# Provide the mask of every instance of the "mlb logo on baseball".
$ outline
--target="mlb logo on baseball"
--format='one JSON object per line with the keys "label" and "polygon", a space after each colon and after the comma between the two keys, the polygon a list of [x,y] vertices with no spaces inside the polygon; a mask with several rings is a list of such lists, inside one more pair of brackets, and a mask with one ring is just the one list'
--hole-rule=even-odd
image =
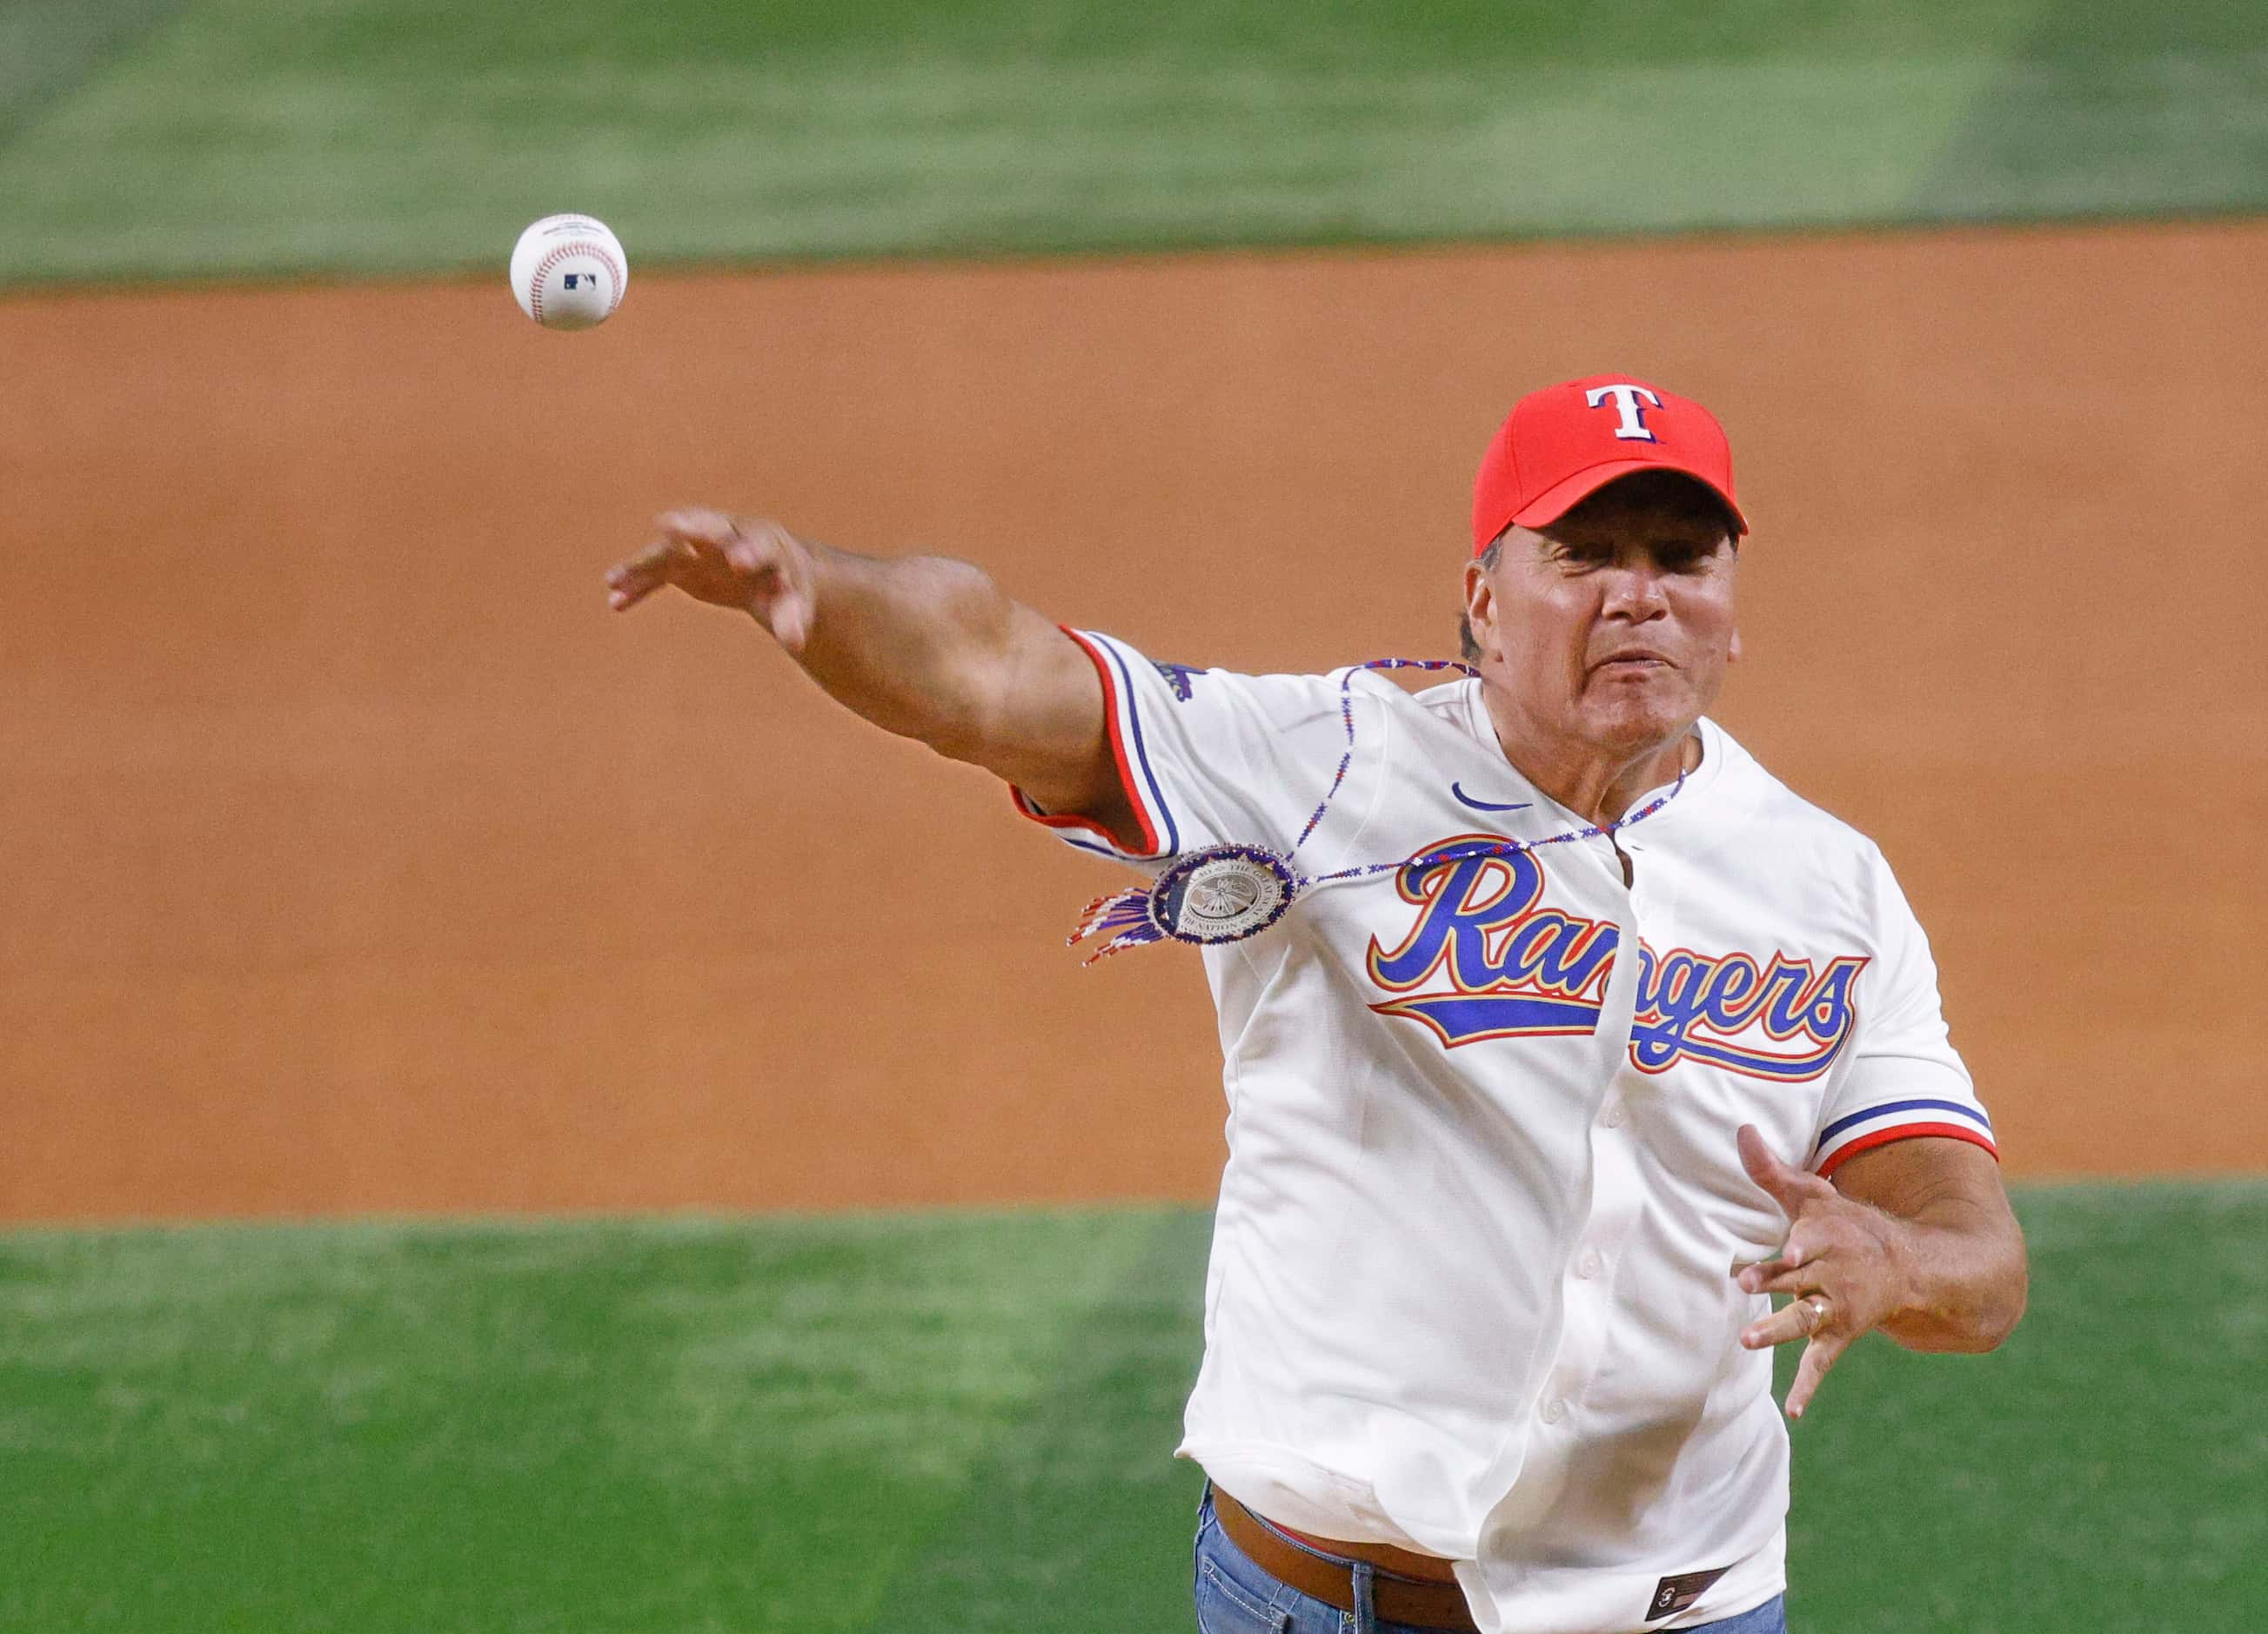
{"label": "mlb logo on baseball", "polygon": [[512,254],[510,273],[514,295],[524,313],[544,328],[560,330],[585,329],[604,322],[618,308],[627,286],[627,257],[618,239],[603,223],[587,215],[564,214],[543,217],[523,231]]}

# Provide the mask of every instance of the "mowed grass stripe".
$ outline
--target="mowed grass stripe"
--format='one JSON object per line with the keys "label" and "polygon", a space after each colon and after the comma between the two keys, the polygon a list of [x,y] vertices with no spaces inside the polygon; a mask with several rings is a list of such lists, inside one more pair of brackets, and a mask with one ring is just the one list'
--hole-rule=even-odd
{"label": "mowed grass stripe", "polygon": [[895,1576],[968,1512],[972,1476],[1064,1378],[1064,1350],[1129,1297],[1157,1309],[1154,1242],[1166,1231],[1191,1248],[1186,1216],[1130,1211],[924,1219],[230,1228],[0,1237],[0,1490],[5,1493],[0,1630],[850,1630],[866,1627]]}
{"label": "mowed grass stripe", "polygon": [[[1194,1472],[1167,1459],[1197,1357],[1205,1216],[1185,1210],[839,1219],[247,1227],[0,1235],[0,1445],[11,1570],[0,1575],[0,1628],[885,1630],[919,1624],[1022,1631],[1182,1627]],[[1990,1358],[1917,1358],[1873,1341],[1851,1354],[1795,1436],[1794,1604],[1804,1626],[1843,1630],[2154,1629],[2204,1610],[2221,1627],[2267,1626],[2268,1427],[2256,1389],[2268,1363],[2268,1182],[2030,1188],[2018,1196],[2035,1255],[2033,1312],[2011,1343]]]}
{"label": "mowed grass stripe", "polygon": [[1028,1634],[1035,1629],[1170,1630],[1189,1623],[1189,1541],[1203,1478],[1195,1467],[1169,1456],[1179,1438],[1181,1411],[1202,1355],[1201,1284],[1211,1218],[1192,1211],[1161,1217],[1141,1255],[1123,1266],[1113,1297],[1096,1304],[1061,1351],[1057,1377],[991,1444],[973,1470],[960,1509],[932,1533],[920,1556],[900,1571],[872,1626],[876,1632],[939,1627],[961,1634]]}
{"label": "mowed grass stripe", "polygon": [[0,141],[31,118],[35,112],[180,11],[188,0],[0,0]]}
{"label": "mowed grass stripe", "polygon": [[189,14],[0,148],[11,232],[0,237],[0,283],[313,271],[351,276],[495,268],[523,220],[567,206],[608,216],[640,261],[1489,238],[2097,212],[2254,209],[2268,203],[2268,10],[2220,7],[2210,26],[2159,8],[2005,0],[1690,6],[1674,0],[1407,7],[1383,0],[1167,0],[1136,9],[1087,0],[855,0],[830,8],[719,7],[705,0],[590,0],[528,29],[517,9],[408,0],[196,0]]}
{"label": "mowed grass stripe", "polygon": [[2268,1181],[2029,1188],[2016,1196],[2032,1254],[2031,1306],[2008,1344],[1986,1358],[1917,1357],[1881,1341],[1856,1347],[1831,1376],[1820,1402],[1796,1430],[1791,1546],[1804,1625],[1843,1634],[2041,1634],[2073,1628],[2142,1632],[2185,1626],[2268,1629],[2268,1415],[2260,1389],[2268,1374]]}
{"label": "mowed grass stripe", "polygon": [[1953,219],[2257,210],[2268,195],[2268,5],[2226,4],[2139,7],[2126,0],[2058,0],[2041,8],[1916,187],[1915,197],[1933,217]]}

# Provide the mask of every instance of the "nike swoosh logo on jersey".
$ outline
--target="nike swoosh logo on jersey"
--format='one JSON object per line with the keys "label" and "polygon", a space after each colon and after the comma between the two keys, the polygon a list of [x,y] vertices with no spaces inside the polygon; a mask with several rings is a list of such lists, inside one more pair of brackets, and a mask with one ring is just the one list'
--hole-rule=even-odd
{"label": "nike swoosh logo on jersey", "polygon": [[1501,804],[1477,799],[1465,793],[1456,781],[1452,782],[1452,795],[1460,802],[1476,810],[1503,812],[1528,809],[1534,803],[1528,802]]}

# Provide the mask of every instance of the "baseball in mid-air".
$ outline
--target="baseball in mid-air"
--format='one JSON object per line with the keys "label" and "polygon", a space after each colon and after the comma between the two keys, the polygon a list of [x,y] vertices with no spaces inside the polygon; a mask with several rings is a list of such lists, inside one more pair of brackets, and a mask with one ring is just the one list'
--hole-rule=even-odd
{"label": "baseball in mid-air", "polygon": [[511,257],[510,275],[514,294],[524,312],[543,328],[560,330],[582,330],[603,322],[620,305],[628,281],[628,262],[621,243],[605,224],[590,216],[569,213],[549,216],[533,223],[519,236]]}

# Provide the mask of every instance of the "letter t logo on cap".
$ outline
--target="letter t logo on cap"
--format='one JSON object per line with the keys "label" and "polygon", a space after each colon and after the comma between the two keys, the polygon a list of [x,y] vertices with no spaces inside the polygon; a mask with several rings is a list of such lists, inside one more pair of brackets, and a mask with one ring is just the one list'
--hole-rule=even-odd
{"label": "letter t logo on cap", "polygon": [[1661,407],[1661,399],[1650,388],[1624,383],[1596,386],[1585,391],[1586,406],[1595,409],[1609,398],[1614,401],[1619,417],[1615,435],[1618,439],[1659,441],[1654,433],[1646,426],[1640,400],[1655,408]]}

